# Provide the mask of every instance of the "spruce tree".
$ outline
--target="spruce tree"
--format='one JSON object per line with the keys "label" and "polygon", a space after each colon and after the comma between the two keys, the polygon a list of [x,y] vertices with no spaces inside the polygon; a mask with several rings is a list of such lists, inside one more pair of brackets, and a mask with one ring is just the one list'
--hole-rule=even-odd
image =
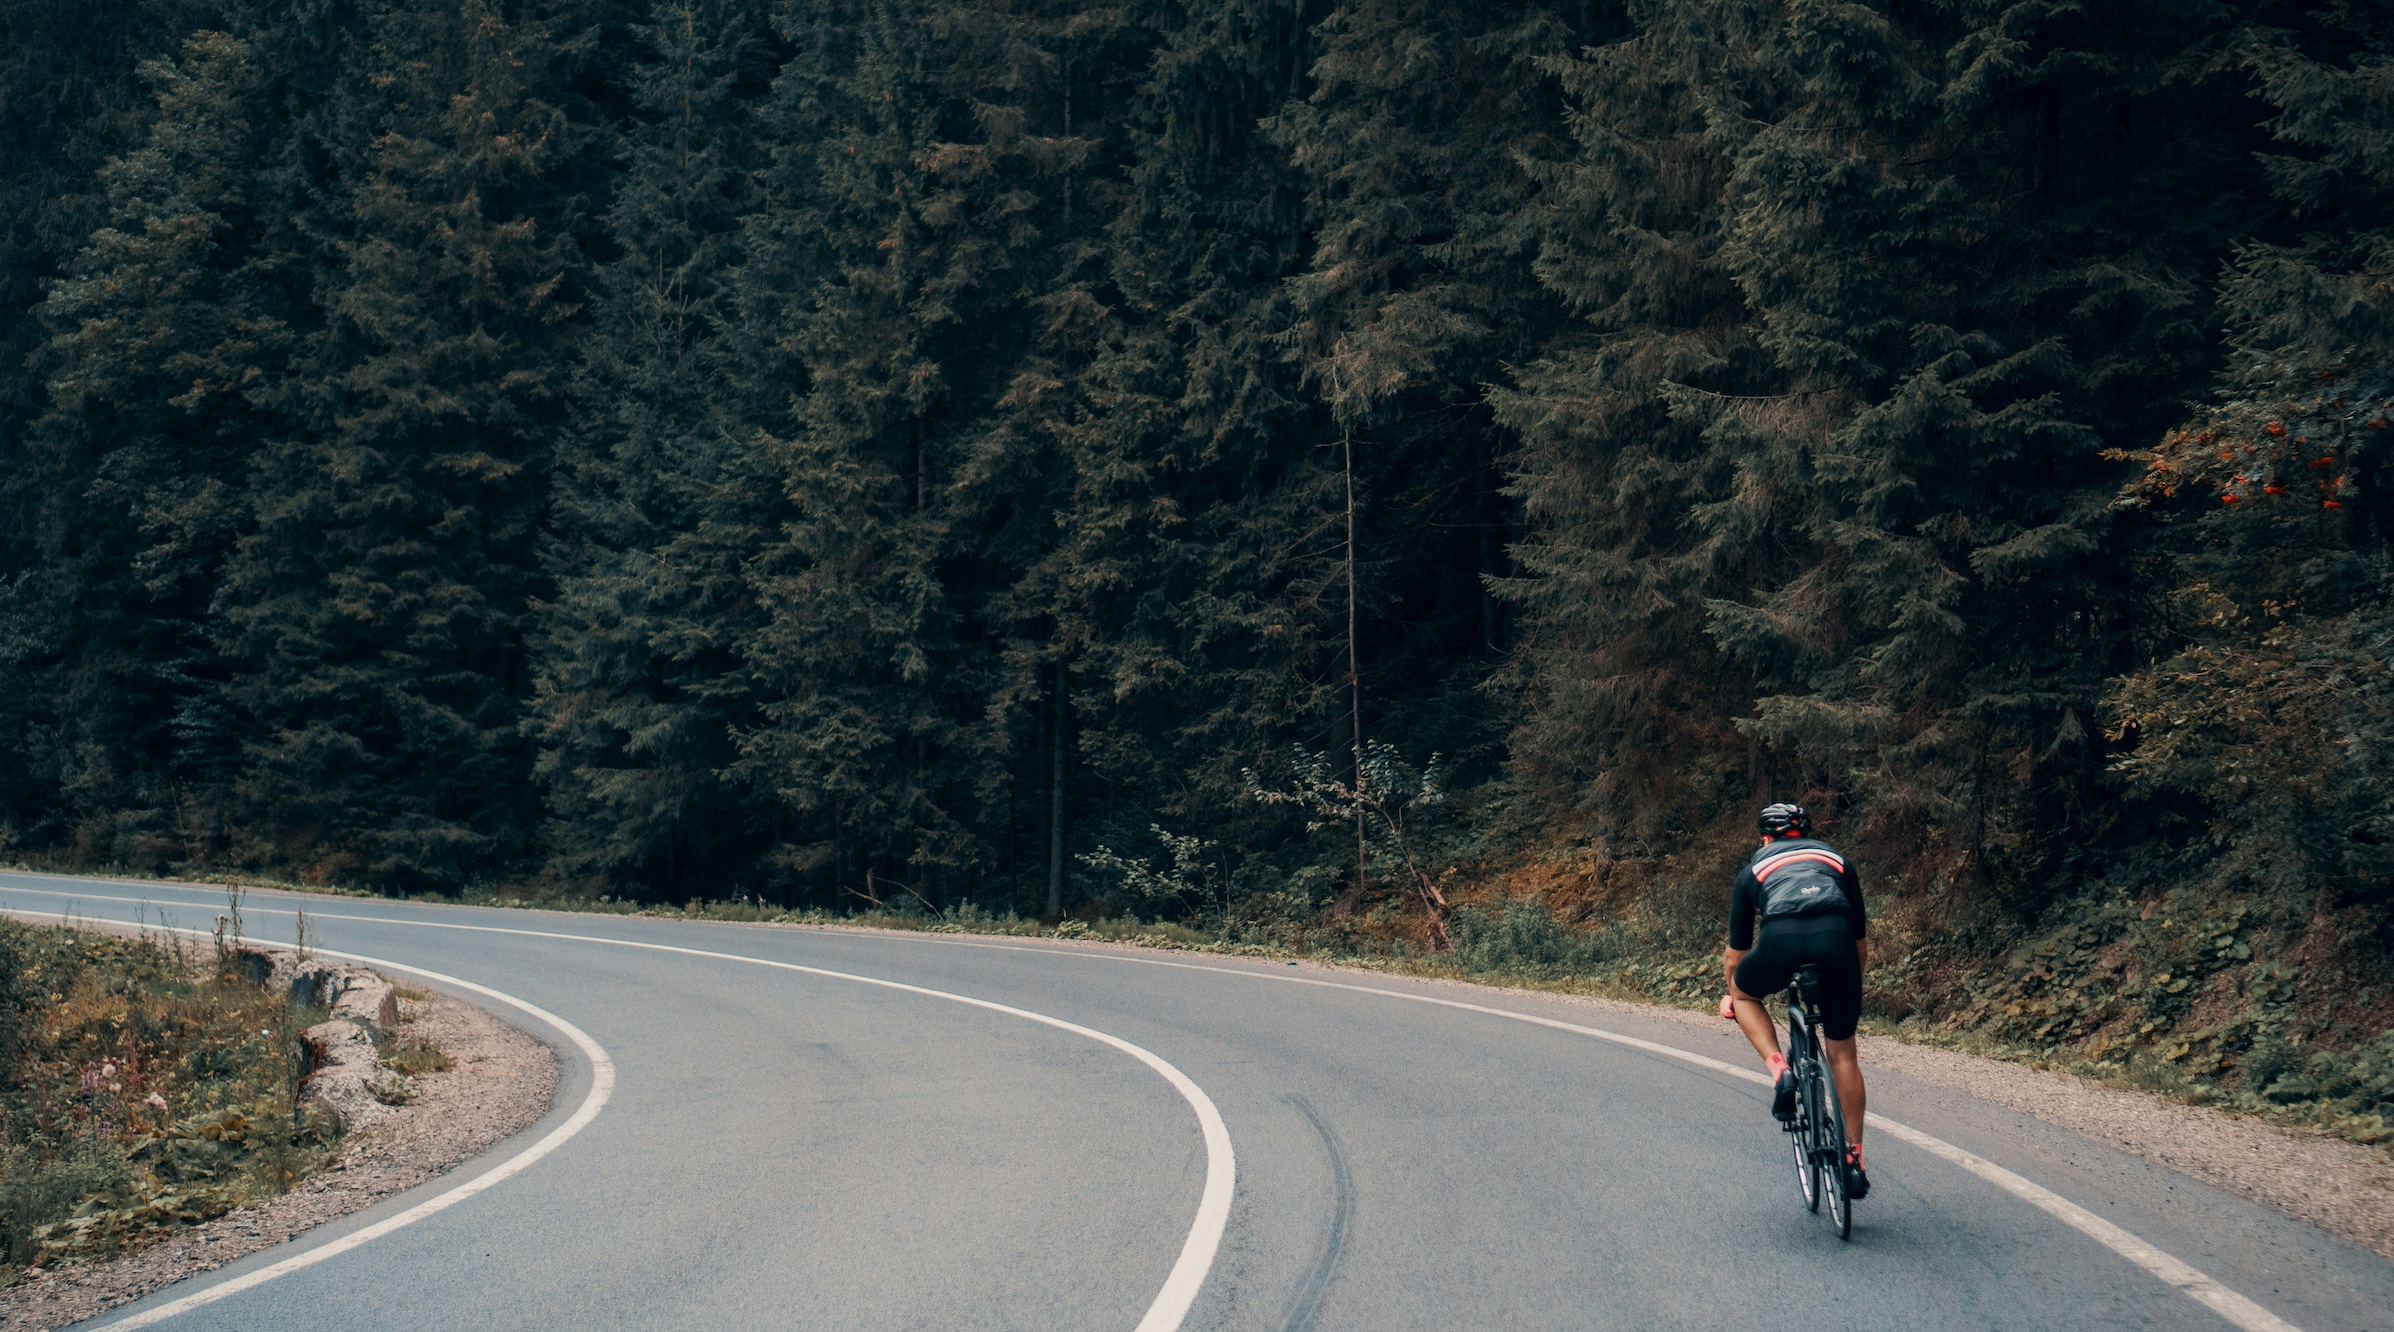
{"label": "spruce tree", "polygon": [[974,448],[959,496],[1007,580],[982,602],[987,632],[1003,643],[990,688],[985,741],[1013,786],[1000,857],[1043,910],[1079,902],[1073,853],[1098,842],[1131,846],[1158,819],[1181,827],[1218,826],[1242,814],[1240,771],[1286,740],[1289,719],[1318,713],[1318,613],[1293,605],[1321,478],[1316,451],[1299,443],[1308,406],[1272,338],[1287,308],[1279,288],[1301,255],[1296,178],[1259,126],[1301,84],[1305,17],[1289,7],[1161,7],[1067,23],[1049,36],[1054,73],[1034,94],[1033,109],[1063,160],[1043,176],[1037,323]]}
{"label": "spruce tree", "polygon": [[305,325],[305,291],[289,271],[291,177],[272,170],[268,88],[251,43],[222,33],[198,33],[176,59],[144,66],[159,106],[146,144],[102,171],[111,213],[42,310],[56,333],[49,352],[51,405],[28,460],[44,488],[39,579],[16,587],[18,597],[46,604],[60,655],[38,684],[59,716],[68,766],[53,774],[83,820],[76,836],[85,855],[131,863],[202,862],[225,852],[224,809],[242,738],[222,696],[224,672],[211,640],[211,605],[226,556],[247,525],[247,471],[259,441],[277,434],[296,318]]}
{"label": "spruce tree", "polygon": [[[12,758],[0,790],[0,814],[25,846],[74,837],[80,854],[146,856],[137,828],[155,814],[161,782],[117,739],[125,714],[109,682],[129,669],[122,657],[86,672],[78,622],[91,615],[109,621],[127,589],[117,565],[130,551],[94,554],[79,505],[109,440],[65,442],[51,413],[47,383],[61,363],[48,344],[62,329],[41,313],[47,287],[94,271],[87,251],[93,231],[125,221],[125,186],[102,179],[112,160],[142,151],[157,113],[157,89],[140,73],[145,62],[179,59],[182,37],[195,29],[224,26],[214,5],[149,0],[103,7],[23,0],[0,8],[0,311],[0,514],[0,566],[10,573],[0,608],[0,735]],[[131,817],[132,838],[120,846],[112,829],[113,809],[120,800],[151,812]],[[146,702],[133,710],[148,738],[136,744],[155,758],[161,733]],[[93,708],[114,719],[83,718]]]}
{"label": "spruce tree", "polygon": [[313,383],[291,435],[264,451],[253,476],[254,530],[241,541],[218,602],[223,648],[235,663],[230,693],[255,725],[244,781],[263,856],[312,874],[405,889],[454,888],[504,865],[524,848],[534,814],[520,712],[530,682],[523,637],[550,446],[563,418],[564,352],[576,316],[580,270],[571,170],[589,137],[564,109],[582,21],[572,9],[502,14],[478,0],[425,0],[379,10],[349,58],[323,122],[324,149],[337,174],[312,225],[327,239],[316,297],[326,321],[304,350],[302,371]]}
{"label": "spruce tree", "polygon": [[573,389],[574,424],[558,462],[546,564],[555,589],[538,614],[535,718],[539,773],[551,822],[544,837],[550,871],[568,881],[682,899],[695,884],[742,883],[754,874],[761,814],[722,775],[733,759],[732,732],[748,717],[736,643],[754,627],[754,604],[740,566],[763,543],[773,512],[773,480],[738,422],[737,358],[724,344],[725,287],[746,195],[750,122],[742,97],[756,95],[764,53],[762,17],[753,4],[661,0],[639,33],[647,49],[637,68],[606,234],[618,256],[592,274],[591,319]]}
{"label": "spruce tree", "polygon": [[1524,373],[1502,412],[1533,444],[1519,486],[1534,520],[1525,562],[1542,578],[1516,587],[1537,626],[1526,662],[1536,698],[1515,754],[1551,802],[1594,807],[1667,847],[1670,831],[1777,793],[1818,804],[1922,887],[1968,883],[1993,917],[2024,918],[2085,870],[2099,757],[2092,720],[2125,605],[2112,561],[2105,445],[2165,419],[2194,362],[2189,311],[2231,240],[2218,205],[2248,189],[2233,98],[2213,60],[2222,17],[2173,9],[2095,16],[2018,5],[1925,13],[1720,2],[1633,10],[1634,34],[1558,67],[1579,103],[1577,154],[1552,168],[1563,195],[1587,204],[1551,213],[1542,270],[1592,322]]}
{"label": "spruce tree", "polygon": [[1023,264],[1038,238],[1032,182],[1048,164],[1015,94],[1045,61],[1023,30],[1040,18],[943,0],[816,8],[788,16],[781,35],[796,51],[780,73],[766,123],[778,156],[764,186],[780,213],[753,231],[740,283],[748,344],[769,356],[791,352],[797,389],[785,410],[763,404],[753,421],[790,507],[779,531],[749,565],[763,620],[741,645],[759,699],[759,722],[741,732],[741,778],[789,811],[779,863],[882,899],[883,888],[934,902],[986,854],[972,804],[989,779],[986,755],[975,742],[985,667],[967,631],[976,553],[952,506],[977,416],[1003,393],[1034,291]]}
{"label": "spruce tree", "polygon": [[1593,881],[1706,879],[1759,799],[1802,798],[1882,872],[1894,918],[1967,955],[2133,883],[2162,883],[2241,783],[2276,774],[2204,891],[2372,911],[2383,538],[2384,32],[2367,8],[1642,0],[1564,7],[1381,0],[1281,3],[655,0],[639,15],[590,0],[387,0],[256,12],[135,0],[98,25],[32,0],[0,16],[0,292],[17,312],[0,341],[0,740],[13,845],[88,861],[230,860],[414,890],[534,873],[575,891],[1147,911],[1093,867],[1134,865],[1151,827],[1222,844],[1227,878],[1290,929],[1357,877],[1354,839],[1255,800],[1247,773],[1381,745],[1454,771],[1457,841],[1491,870],[1589,840]]}
{"label": "spruce tree", "polygon": [[[1271,124],[1304,185],[1309,255],[1287,287],[1294,317],[1283,344],[1327,414],[1312,441],[1341,473],[1323,518],[1340,533],[1335,563],[1317,574],[1319,595],[1353,621],[1319,669],[1338,680],[1337,704],[1308,726],[1304,741],[1330,750],[1358,781],[1366,743],[1390,744],[1419,761],[1441,752],[1475,784],[1496,774],[1502,755],[1502,695],[1482,688],[1511,642],[1491,581],[1510,572],[1515,506],[1502,489],[1513,438],[1492,417],[1487,387],[1552,336],[1564,312],[1535,274],[1536,163],[1561,152],[1566,128],[1560,96],[1539,63],[1604,35],[1609,16],[1602,7],[1561,13],[1542,6],[1359,2],[1333,6],[1314,29],[1308,87]],[[1360,836],[1348,836],[1339,859],[1353,867],[1346,906],[1364,886]]]}

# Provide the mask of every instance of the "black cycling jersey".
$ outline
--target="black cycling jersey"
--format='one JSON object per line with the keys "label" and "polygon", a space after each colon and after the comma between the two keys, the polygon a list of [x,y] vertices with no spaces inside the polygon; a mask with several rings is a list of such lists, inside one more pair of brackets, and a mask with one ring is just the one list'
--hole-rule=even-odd
{"label": "black cycling jersey", "polygon": [[1757,850],[1733,884],[1730,914],[1729,947],[1745,950],[1755,947],[1756,921],[1766,904],[1762,879],[1773,878],[1775,874],[1798,870],[1829,874],[1844,897],[1844,915],[1850,939],[1857,941],[1866,938],[1866,913],[1858,873],[1828,843],[1812,838],[1776,839]]}
{"label": "black cycling jersey", "polygon": [[[1842,856],[1825,842],[1809,838],[1780,838],[1761,847],[1734,881],[1731,906],[1729,947],[1746,952],[1733,975],[1737,989],[1759,999],[1785,988],[1800,966],[1815,965],[1821,976],[1822,1035],[1831,1040],[1850,1040],[1858,1025],[1862,994],[1858,941],[1866,937],[1866,916],[1859,876]],[[1843,897],[1842,909],[1764,915],[1772,880],[1785,887],[1792,879],[1803,887],[1818,887],[1826,898],[1830,886]]]}

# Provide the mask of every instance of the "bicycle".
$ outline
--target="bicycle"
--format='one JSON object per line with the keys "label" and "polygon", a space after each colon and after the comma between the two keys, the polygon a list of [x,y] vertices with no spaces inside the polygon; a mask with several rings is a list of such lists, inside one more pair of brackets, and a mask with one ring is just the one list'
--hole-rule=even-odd
{"label": "bicycle", "polygon": [[1841,1240],[1851,1239],[1852,1215],[1844,1167],[1847,1153],[1845,1123],[1833,1080],[1829,1075],[1820,1046],[1819,975],[1815,966],[1800,967],[1788,988],[1789,1030],[1787,1058],[1797,1080],[1797,1105],[1795,1117],[1783,1125],[1792,1146],[1800,1190],[1808,1211],[1818,1212],[1825,1198],[1830,1218]]}

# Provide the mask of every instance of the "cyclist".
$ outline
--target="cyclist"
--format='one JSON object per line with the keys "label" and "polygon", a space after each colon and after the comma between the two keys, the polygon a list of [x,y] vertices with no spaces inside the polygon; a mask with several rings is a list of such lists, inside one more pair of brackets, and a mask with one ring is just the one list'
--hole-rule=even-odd
{"label": "cyclist", "polygon": [[1866,916],[1858,874],[1830,844],[1811,837],[1810,817],[1801,806],[1779,802],[1761,810],[1757,823],[1761,846],[1733,885],[1728,946],[1724,955],[1730,993],[1723,1001],[1721,1017],[1734,1018],[1775,1077],[1772,1113],[1784,1123],[1795,1115],[1796,1082],[1780,1049],[1777,1030],[1759,998],[1786,988],[1800,965],[1814,964],[1820,977],[1823,1048],[1846,1120],[1848,1194],[1857,1200],[1869,1192],[1861,1153],[1867,1097],[1854,1039],[1860,1011],[1862,969],[1867,959]]}

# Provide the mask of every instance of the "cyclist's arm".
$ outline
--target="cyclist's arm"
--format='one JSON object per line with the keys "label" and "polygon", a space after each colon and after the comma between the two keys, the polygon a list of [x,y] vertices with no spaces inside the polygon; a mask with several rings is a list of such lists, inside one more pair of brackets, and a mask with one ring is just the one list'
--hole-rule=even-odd
{"label": "cyclist's arm", "polygon": [[1733,990],[1735,969],[1754,943],[1754,920],[1759,904],[1757,899],[1759,886],[1748,868],[1740,873],[1733,886],[1730,915],[1728,944],[1724,952],[1724,967]]}

